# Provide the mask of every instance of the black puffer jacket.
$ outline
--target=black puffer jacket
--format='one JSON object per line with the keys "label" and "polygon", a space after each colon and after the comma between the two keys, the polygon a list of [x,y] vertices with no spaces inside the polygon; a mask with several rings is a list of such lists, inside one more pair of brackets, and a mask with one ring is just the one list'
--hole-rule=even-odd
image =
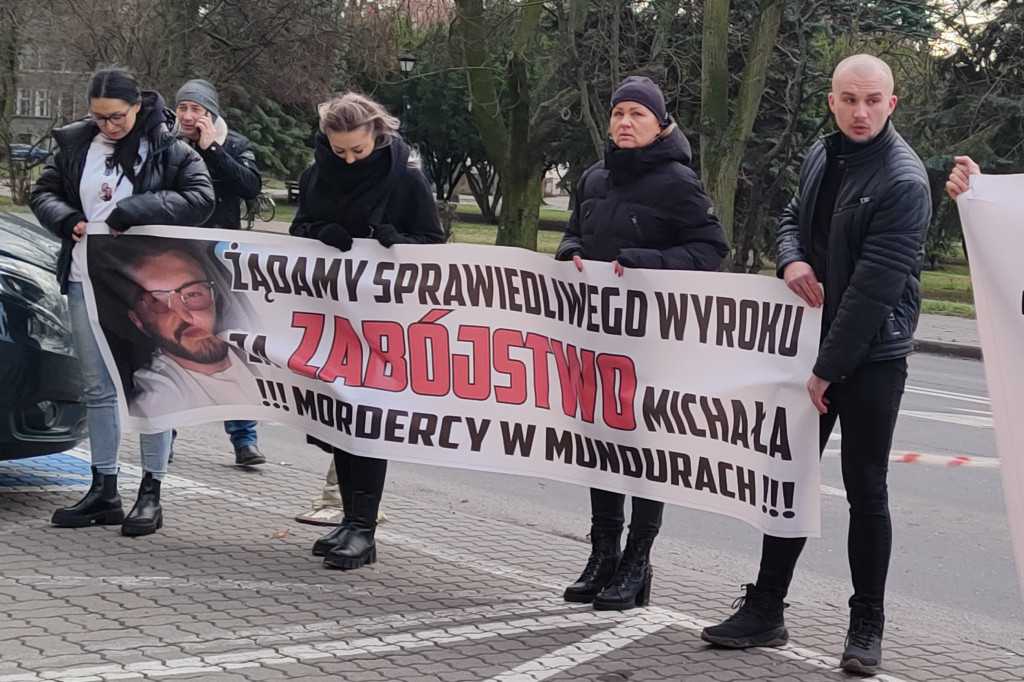
{"label": "black puffer jacket", "polygon": [[[843,382],[863,362],[895,359],[910,355],[921,302],[920,283],[925,236],[932,217],[930,189],[926,172],[920,159],[889,122],[874,143],[860,151],[838,157],[842,176],[831,222],[827,253],[827,279],[824,284],[823,338],[813,374],[832,382]],[[783,213],[777,240],[777,273],[781,277],[786,266],[793,261],[811,261],[814,206],[828,157],[837,153],[841,133],[835,133],[815,143],[802,167],[797,193]]]}
{"label": "black puffer jacket", "polygon": [[401,243],[442,243],[444,239],[432,194],[425,178],[418,169],[409,165],[410,149],[400,138],[387,146],[377,149],[367,158],[351,164],[334,154],[325,135],[317,132],[315,139],[315,163],[304,171],[299,182],[299,207],[290,229],[292,235],[316,238],[324,224],[339,223],[354,237],[370,237],[372,225],[390,224],[397,230]]}
{"label": "black puffer jacket", "polygon": [[609,143],[603,159],[584,172],[577,189],[577,203],[556,254],[558,260],[571,260],[575,254],[590,260],[609,261],[618,260],[623,266],[654,269],[715,270],[728,251],[722,228],[714,214],[712,204],[696,174],[688,165],[691,159],[690,145],[677,127],[668,135],[642,148],[621,149]]}
{"label": "black puffer jacket", "polygon": [[[199,226],[206,220],[214,206],[213,186],[205,165],[196,152],[170,134],[163,98],[158,93],[144,92],[137,125],[143,125],[149,145],[149,152],[133,186],[133,195],[118,202],[116,209],[124,225],[162,224]],[[30,208],[42,226],[63,240],[58,258],[57,275],[63,293],[66,289],[74,243],[72,233],[74,225],[85,220],[79,190],[81,178],[88,150],[100,128],[91,120],[87,119],[67,125],[53,132],[59,148],[49,159],[30,196]]]}
{"label": "black puffer jacket", "polygon": [[262,188],[261,177],[249,139],[234,131],[228,131],[227,136],[223,143],[214,143],[205,150],[188,140],[183,140],[198,153],[207,166],[213,182],[216,200],[215,210],[202,227],[230,229],[241,229],[241,200],[252,200],[258,196]]}

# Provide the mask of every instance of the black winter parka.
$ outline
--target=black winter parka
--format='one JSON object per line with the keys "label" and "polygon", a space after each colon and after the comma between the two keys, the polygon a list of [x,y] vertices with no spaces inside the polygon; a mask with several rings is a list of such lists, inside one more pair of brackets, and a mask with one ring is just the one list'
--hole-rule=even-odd
{"label": "black winter parka", "polygon": [[[149,146],[149,152],[133,186],[133,195],[118,202],[116,210],[123,226],[154,224],[197,226],[203,224],[214,208],[214,191],[207,168],[197,153],[170,133],[163,98],[155,92],[144,92],[137,125],[143,125]],[[30,195],[30,208],[42,226],[62,240],[57,266],[57,276],[62,292],[66,292],[74,242],[72,232],[75,224],[85,220],[79,190],[84,165],[89,148],[100,129],[90,118],[56,129],[53,134],[59,148],[49,159]]]}
{"label": "black winter parka", "polygon": [[715,270],[728,252],[723,230],[700,180],[689,166],[691,155],[689,142],[676,127],[667,135],[642,148],[620,149],[609,142],[604,158],[585,171],[578,185],[576,205],[556,253],[558,260],[571,260],[574,254],[586,259],[609,262],[617,259],[622,266],[653,269]]}
{"label": "black winter parka", "polygon": [[919,157],[889,122],[873,143],[864,149],[843,155],[838,154],[842,135],[839,131],[820,140],[811,149],[801,169],[797,193],[782,214],[777,240],[777,275],[782,277],[786,266],[795,261],[811,262],[813,216],[821,181],[829,155],[837,155],[841,176],[829,233],[824,287],[823,338],[813,373],[820,378],[832,382],[843,382],[863,362],[890,360],[905,357],[913,351],[913,336],[921,306],[920,278],[923,262],[925,236],[933,214],[928,176]]}

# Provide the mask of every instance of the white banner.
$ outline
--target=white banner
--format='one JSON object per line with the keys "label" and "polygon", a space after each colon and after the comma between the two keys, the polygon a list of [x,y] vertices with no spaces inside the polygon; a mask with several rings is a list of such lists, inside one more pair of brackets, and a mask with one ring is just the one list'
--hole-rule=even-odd
{"label": "white banner", "polygon": [[1024,272],[1019,260],[1024,251],[1024,175],[995,176],[972,175],[970,189],[959,197],[958,205],[968,250],[976,311],[982,347],[1009,523],[1022,590],[1024,594],[1024,422],[1020,415],[1024,400]]}
{"label": "white banner", "polygon": [[122,393],[122,420],[126,428],[147,431],[225,419],[274,420],[357,454],[430,464],[534,476],[611,490],[729,515],[779,537],[820,534],[818,420],[805,388],[817,351],[821,312],[807,308],[780,281],[763,276],[628,269],[620,279],[608,263],[586,262],[583,270],[522,249],[466,245],[397,245],[389,250],[365,239],[345,254],[315,241],[279,235],[185,228],[147,227],[119,237],[89,232],[88,263],[94,318]]}

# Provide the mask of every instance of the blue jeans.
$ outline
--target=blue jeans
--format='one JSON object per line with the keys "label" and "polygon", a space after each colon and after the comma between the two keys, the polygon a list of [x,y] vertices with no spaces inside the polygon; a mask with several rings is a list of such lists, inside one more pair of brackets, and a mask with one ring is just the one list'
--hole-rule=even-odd
{"label": "blue jeans", "polygon": [[257,442],[256,421],[246,420],[230,420],[224,422],[225,431],[229,436],[234,449],[237,450],[245,446],[256,446]]}
{"label": "blue jeans", "polygon": [[[109,373],[92,330],[85,302],[84,288],[81,282],[68,282],[68,301],[72,330],[85,382],[85,393],[92,465],[102,474],[109,475],[118,473],[118,458],[121,439],[121,432],[115,384]],[[162,480],[167,470],[167,462],[171,447],[171,431],[155,434],[144,434],[140,436],[140,446],[143,470],[152,474],[155,479]]]}

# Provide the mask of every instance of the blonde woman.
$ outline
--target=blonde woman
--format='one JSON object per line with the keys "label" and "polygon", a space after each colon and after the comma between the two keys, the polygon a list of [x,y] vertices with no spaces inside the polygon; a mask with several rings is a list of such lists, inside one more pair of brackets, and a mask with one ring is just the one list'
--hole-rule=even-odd
{"label": "blonde woman", "polygon": [[[290,229],[291,234],[320,240],[327,246],[346,251],[352,248],[353,238],[373,238],[387,248],[397,243],[442,243],[444,239],[429,184],[419,169],[409,163],[410,148],[400,137],[397,120],[370,98],[352,92],[320,105],[320,128],[315,137],[314,164],[303,173],[299,182],[299,208]],[[311,439],[314,443],[333,454],[344,512],[340,525],[313,545],[313,555],[324,556],[324,566],[348,570],[376,562],[375,532],[388,461],[356,455]]]}

